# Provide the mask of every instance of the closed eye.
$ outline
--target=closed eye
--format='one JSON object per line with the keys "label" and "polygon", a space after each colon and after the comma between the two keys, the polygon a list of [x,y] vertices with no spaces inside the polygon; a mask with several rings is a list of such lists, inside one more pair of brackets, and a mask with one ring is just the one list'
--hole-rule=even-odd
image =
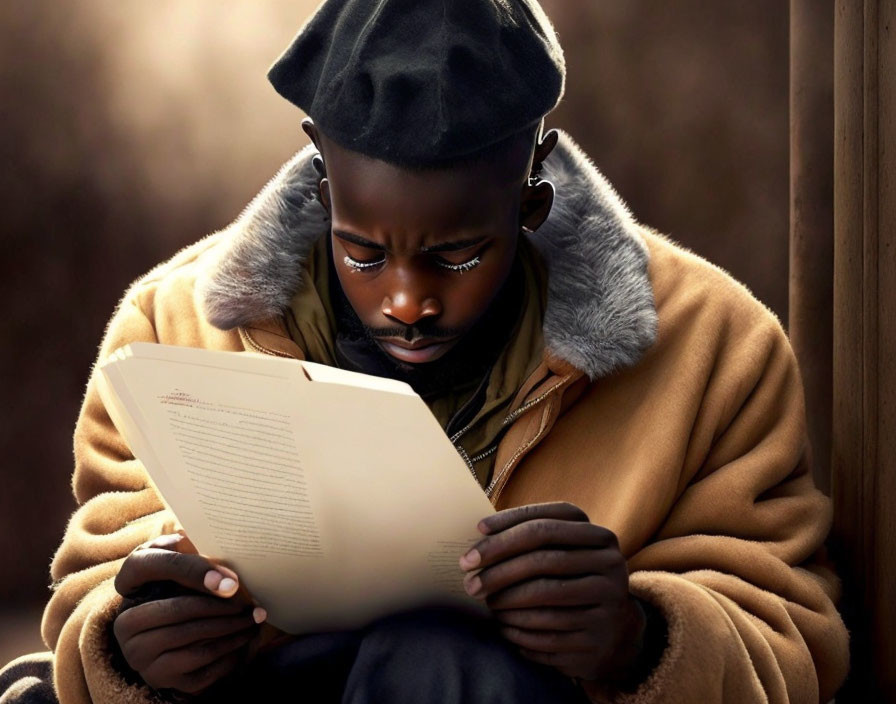
{"label": "closed eye", "polygon": [[380,257],[379,259],[371,260],[362,260],[356,259],[348,255],[345,255],[344,262],[347,266],[356,270],[365,270],[370,269],[384,263],[386,257]]}
{"label": "closed eye", "polygon": [[435,258],[436,263],[440,266],[447,269],[461,274],[471,270],[481,263],[481,259],[478,254],[467,261],[460,263],[456,263],[450,262],[439,257]]}
{"label": "closed eye", "polygon": [[[439,266],[450,271],[458,273],[465,273],[473,269],[481,263],[481,258],[479,254],[463,262],[457,263],[451,262],[440,257],[434,257],[434,262]],[[369,270],[379,266],[385,262],[385,256],[371,260],[363,260],[354,258],[349,255],[345,255],[343,260],[346,265],[354,270],[361,271]]]}

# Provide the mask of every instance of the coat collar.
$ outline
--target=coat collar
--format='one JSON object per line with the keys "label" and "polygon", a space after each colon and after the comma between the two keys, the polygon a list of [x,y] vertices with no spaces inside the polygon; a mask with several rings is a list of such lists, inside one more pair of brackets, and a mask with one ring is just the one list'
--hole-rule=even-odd
{"label": "coat collar", "polygon": [[[638,225],[609,183],[567,133],[561,131],[557,146],[545,161],[541,177],[552,182],[557,192],[551,213],[540,229],[528,236],[547,264],[548,292],[544,323],[545,346],[547,354],[587,374],[592,380],[637,362],[656,337],[657,319],[648,268],[648,251]],[[231,225],[222,232],[223,241],[209,267],[198,277],[196,294],[207,320],[216,327],[227,330],[281,315],[300,286],[300,271],[315,241],[329,230],[329,215],[317,198],[317,174],[310,162],[315,149],[309,144],[288,161]]]}

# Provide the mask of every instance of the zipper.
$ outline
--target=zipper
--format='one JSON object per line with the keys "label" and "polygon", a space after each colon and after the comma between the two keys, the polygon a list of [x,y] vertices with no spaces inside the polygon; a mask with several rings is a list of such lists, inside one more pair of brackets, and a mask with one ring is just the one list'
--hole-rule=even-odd
{"label": "zipper", "polygon": [[[459,439],[475,424],[470,423],[450,437],[451,442],[467,465],[472,475],[479,481],[474,468],[474,464],[496,452],[504,433],[512,423],[525,413],[568,384],[573,376],[567,376],[566,378],[536,398],[531,400],[507,415],[503,421],[497,438],[489,448],[471,458],[462,446],[458,444]],[[492,480],[485,489],[486,496],[490,499],[499,481],[507,474],[511,464],[540,437],[545,427],[542,427],[530,443],[516,453],[500,472],[494,475]]]}
{"label": "zipper", "polygon": [[467,466],[471,474],[478,483],[479,479],[475,471],[474,464],[474,460],[477,461],[482,458],[478,454],[474,459],[471,459],[465,449],[461,445],[456,442],[456,439],[466,432],[473,424],[472,422],[456,433],[450,439],[456,450]]}
{"label": "zipper", "polygon": [[[540,440],[546,430],[547,423],[543,420],[542,424],[535,436],[527,443],[516,451],[500,471],[494,474],[492,479],[485,491],[486,495],[490,500],[498,498],[493,494],[499,485],[502,489],[508,478],[520,458],[536,443]],[[509,415],[501,426],[511,423],[524,413],[543,401],[552,394],[560,391],[572,381],[575,375],[568,375],[559,383],[535,399],[525,404]],[[496,444],[491,451],[498,449]]]}

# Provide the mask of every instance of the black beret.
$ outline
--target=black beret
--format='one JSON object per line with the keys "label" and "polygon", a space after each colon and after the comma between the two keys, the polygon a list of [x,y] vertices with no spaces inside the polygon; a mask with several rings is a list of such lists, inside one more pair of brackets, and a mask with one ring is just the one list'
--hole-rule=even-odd
{"label": "black beret", "polygon": [[436,164],[476,153],[537,122],[554,108],[564,92],[565,68],[562,50],[548,18],[535,0],[325,0],[267,73],[276,91],[303,110],[327,136],[346,148],[393,163],[412,165]]}

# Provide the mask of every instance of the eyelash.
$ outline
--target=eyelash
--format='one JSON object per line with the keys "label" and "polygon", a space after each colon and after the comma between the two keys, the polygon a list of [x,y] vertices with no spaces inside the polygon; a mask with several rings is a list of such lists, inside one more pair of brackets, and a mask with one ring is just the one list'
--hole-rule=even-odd
{"label": "eyelash", "polygon": [[[436,259],[436,264],[451,271],[462,274],[473,269],[481,263],[481,258],[479,254],[467,261],[459,264],[453,264]],[[385,260],[383,259],[367,262],[360,261],[346,255],[343,261],[348,267],[358,271],[364,271],[382,264]]]}

